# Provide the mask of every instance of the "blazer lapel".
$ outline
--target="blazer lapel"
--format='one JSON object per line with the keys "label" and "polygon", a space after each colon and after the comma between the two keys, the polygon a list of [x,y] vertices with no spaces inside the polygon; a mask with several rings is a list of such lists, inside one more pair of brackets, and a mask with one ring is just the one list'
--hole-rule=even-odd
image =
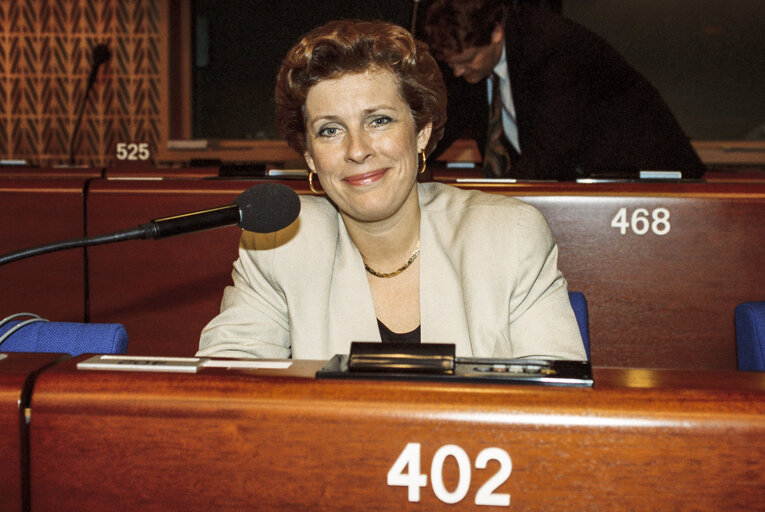
{"label": "blazer lapel", "polygon": [[[462,291],[458,275],[452,262],[443,249],[443,240],[440,240],[433,224],[439,222],[430,215],[426,204],[429,194],[424,187],[420,187],[421,222],[420,285],[421,336],[422,342],[451,343],[456,344],[456,352],[458,356],[466,357],[472,354]],[[450,232],[448,226],[445,231]]]}
{"label": "blazer lapel", "polygon": [[337,248],[329,297],[330,303],[328,308],[329,330],[328,336],[330,347],[334,354],[348,354],[351,341],[381,341],[370,289],[360,253],[351,239],[341,219],[338,214],[338,235]]}

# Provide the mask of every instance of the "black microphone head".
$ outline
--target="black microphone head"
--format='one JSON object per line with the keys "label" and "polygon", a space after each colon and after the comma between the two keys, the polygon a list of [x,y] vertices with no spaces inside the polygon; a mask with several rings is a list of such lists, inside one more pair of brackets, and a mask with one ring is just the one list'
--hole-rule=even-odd
{"label": "black microphone head", "polygon": [[111,55],[110,49],[104,44],[100,44],[93,47],[92,58],[92,65],[97,67],[109,60]]}
{"label": "black microphone head", "polygon": [[242,229],[258,233],[268,233],[280,230],[290,225],[298,217],[300,210],[300,201],[295,191],[287,186],[275,183],[265,183],[250,188],[241,193],[234,202],[239,207],[241,214],[241,220],[239,225]]}

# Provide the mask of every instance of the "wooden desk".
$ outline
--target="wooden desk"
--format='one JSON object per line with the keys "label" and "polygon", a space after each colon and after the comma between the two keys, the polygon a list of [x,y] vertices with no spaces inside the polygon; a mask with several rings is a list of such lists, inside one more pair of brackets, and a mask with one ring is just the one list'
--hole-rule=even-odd
{"label": "wooden desk", "polygon": [[35,375],[47,366],[66,357],[61,355],[14,353],[3,354],[0,347],[0,398],[0,496],[0,510],[17,511],[23,510],[22,503],[28,504],[28,490],[22,487],[28,483],[27,473],[28,467],[27,434],[26,430],[25,409],[27,408]]}
{"label": "wooden desk", "polygon": [[[298,361],[287,371],[202,369],[200,374],[78,371],[71,360],[42,374],[35,387],[30,428],[32,511],[107,510],[118,504],[121,511],[210,510],[533,510],[765,510],[765,375],[755,373],[596,369],[594,389],[546,388],[492,384],[314,380],[311,376],[320,362]],[[386,484],[389,472],[409,444],[421,468],[402,468],[425,479],[418,502],[409,502],[408,488]],[[510,495],[510,506],[475,506],[479,488],[502,469],[511,469],[509,476],[500,475],[495,494]],[[496,455],[483,470],[476,467],[481,455]],[[452,506],[443,501],[454,495],[465,497]],[[465,463],[460,473],[457,456]],[[444,489],[434,491],[442,479]]]}
{"label": "wooden desk", "polygon": [[[83,237],[84,231],[83,192],[87,178],[50,179],[6,178],[0,177],[0,244],[0,254],[4,255],[15,251],[58,241]],[[71,321],[80,322],[84,320],[85,289],[84,250],[74,249],[34,257],[0,266],[0,281],[2,288],[0,295],[0,318],[13,313],[31,312],[53,321]]]}

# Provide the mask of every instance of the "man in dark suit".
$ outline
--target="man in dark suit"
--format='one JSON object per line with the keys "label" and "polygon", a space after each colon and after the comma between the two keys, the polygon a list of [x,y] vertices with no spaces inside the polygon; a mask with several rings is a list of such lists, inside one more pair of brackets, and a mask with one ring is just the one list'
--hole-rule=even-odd
{"label": "man in dark suit", "polygon": [[522,3],[511,5],[501,0],[433,0],[426,13],[425,38],[436,57],[441,61],[448,92],[448,120],[444,137],[436,152],[436,157],[467,132],[471,132],[484,156],[484,172],[487,177],[570,180],[595,174],[635,172],[639,170],[681,170],[684,178],[698,178],[705,170],[683,131],[655,88],[623,59],[606,41],[587,29],[549,10]]}

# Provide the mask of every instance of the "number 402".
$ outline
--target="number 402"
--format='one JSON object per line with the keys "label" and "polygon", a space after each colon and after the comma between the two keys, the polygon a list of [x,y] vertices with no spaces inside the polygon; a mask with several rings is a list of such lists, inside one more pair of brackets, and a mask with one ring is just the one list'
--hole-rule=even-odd
{"label": "number 402", "polygon": [[[457,445],[449,444],[438,449],[434,455],[430,469],[430,480],[435,496],[444,503],[453,504],[463,500],[468,492],[471,481],[471,466],[469,457],[465,451]],[[512,462],[508,453],[501,448],[492,447],[481,450],[475,461],[475,468],[486,469],[489,460],[497,460],[501,466],[478,490],[475,497],[475,505],[510,506],[510,494],[494,492],[507,480],[512,470]],[[408,487],[408,501],[413,502],[420,502],[420,489],[427,486],[428,475],[420,473],[421,448],[419,443],[408,443],[389,470],[387,476],[387,485]],[[449,456],[454,458],[457,464],[459,476],[456,488],[452,491],[447,490],[443,481],[443,465]]]}

